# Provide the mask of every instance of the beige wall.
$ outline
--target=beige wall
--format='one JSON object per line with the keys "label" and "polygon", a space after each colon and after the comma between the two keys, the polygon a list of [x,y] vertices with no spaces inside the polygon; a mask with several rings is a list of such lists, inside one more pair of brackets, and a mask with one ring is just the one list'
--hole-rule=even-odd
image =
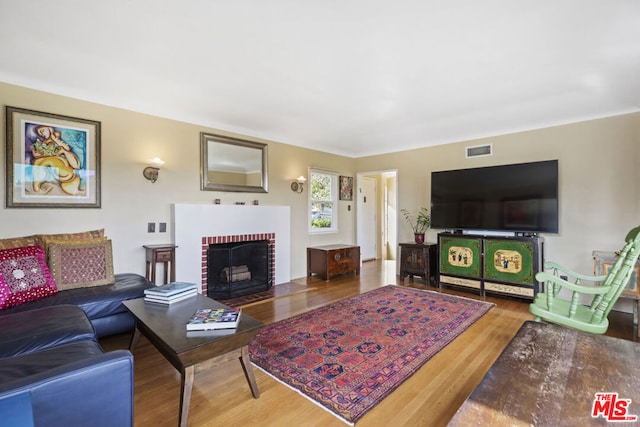
{"label": "beige wall", "polygon": [[[398,169],[399,207],[415,211],[421,206],[430,207],[430,175],[432,171],[554,159],[559,159],[560,233],[544,235],[546,259],[552,259],[584,272],[593,270],[592,250],[618,250],[622,245],[622,240],[631,227],[640,224],[640,168],[640,113],[636,113],[478,140],[357,159],[356,166],[359,171],[393,169]],[[465,147],[493,143],[493,156],[465,159]],[[399,241],[412,241],[411,232],[407,224],[400,218],[399,229]],[[431,230],[427,239],[435,242],[437,230]]]}
{"label": "beige wall", "polygon": [[[346,202],[339,202],[339,233],[311,237],[307,231],[307,189],[301,195],[290,191],[290,183],[298,176],[307,174],[308,167],[312,166],[335,170],[343,175],[355,176],[355,160],[270,141],[257,140],[269,144],[269,190],[268,194],[233,193],[200,191],[199,133],[203,131],[216,133],[220,130],[183,123],[0,83],[0,98],[5,105],[99,121],[102,125],[101,164],[102,188],[102,209],[8,209],[4,207],[5,189],[0,190],[3,204],[0,214],[0,238],[37,233],[69,232],[104,227],[108,236],[113,240],[115,271],[144,273],[144,244],[173,242],[171,207],[172,203],[210,203],[218,197],[225,205],[241,201],[250,205],[254,199],[265,205],[285,205],[291,207],[291,278],[306,276],[306,246],[333,243],[355,244],[355,210],[348,211]],[[146,160],[156,156],[166,161],[156,183],[152,184],[141,176]],[[146,233],[148,222],[166,222],[170,225],[167,233]],[[5,150],[2,149],[1,176],[5,175]],[[0,134],[5,136],[5,122],[1,119]]]}
{"label": "beige wall", "polygon": [[[219,197],[224,205],[242,201],[248,204],[257,199],[262,204],[291,206],[291,278],[298,278],[306,275],[306,246],[333,243],[355,243],[356,202],[339,202],[339,234],[310,236],[307,231],[307,189],[301,194],[293,193],[288,186],[298,175],[306,175],[309,166],[335,170],[343,175],[355,176],[357,172],[397,170],[399,209],[415,210],[421,206],[430,206],[430,171],[552,159],[560,159],[560,234],[546,236],[546,256],[574,268],[588,272],[592,267],[591,250],[618,250],[622,238],[631,226],[640,223],[640,171],[640,113],[620,116],[484,139],[383,155],[352,159],[271,141],[261,141],[269,143],[269,194],[258,194],[199,191],[199,133],[220,131],[0,83],[0,99],[6,105],[102,121],[102,209],[1,209],[0,238],[37,233],[67,232],[102,227],[113,241],[116,272],[144,272],[143,244],[171,242],[173,238],[171,226],[167,234],[145,232],[147,222],[171,222],[171,203],[209,203]],[[152,184],[141,176],[145,160],[156,155],[166,161],[157,183]],[[465,146],[493,143],[494,156],[465,160]],[[410,241],[412,237],[408,226],[399,218],[398,241]],[[437,233],[433,229],[427,239],[434,241]],[[0,131],[5,136],[5,122],[1,120]],[[5,161],[0,166],[4,175]]]}

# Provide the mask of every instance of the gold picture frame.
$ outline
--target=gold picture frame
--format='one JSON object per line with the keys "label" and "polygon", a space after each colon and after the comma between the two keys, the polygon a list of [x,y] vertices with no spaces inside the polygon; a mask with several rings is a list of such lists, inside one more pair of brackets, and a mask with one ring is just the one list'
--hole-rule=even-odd
{"label": "gold picture frame", "polygon": [[101,208],[100,155],[101,122],[31,110],[6,106],[6,208]]}

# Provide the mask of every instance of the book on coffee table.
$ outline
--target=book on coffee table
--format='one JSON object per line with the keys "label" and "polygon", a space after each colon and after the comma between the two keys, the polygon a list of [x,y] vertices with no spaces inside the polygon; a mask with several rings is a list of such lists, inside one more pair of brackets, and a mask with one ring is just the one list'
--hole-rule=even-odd
{"label": "book on coffee table", "polygon": [[146,294],[144,298],[145,302],[150,302],[162,304],[170,304],[190,298],[198,294],[197,289],[193,289],[169,296],[160,296],[152,294]]}
{"label": "book on coffee table", "polygon": [[234,334],[236,331],[235,327],[234,329],[219,329],[197,330],[187,330],[186,333],[187,338],[214,338],[226,336]]}
{"label": "book on coffee table", "polygon": [[197,285],[192,283],[180,282],[174,282],[167,284],[146,289],[144,290],[145,295],[160,297],[169,297],[186,292],[194,290],[198,291],[197,290]]}
{"label": "book on coffee table", "polygon": [[207,330],[226,329],[236,329],[239,323],[241,315],[241,309],[237,308],[220,308],[216,309],[208,308],[203,309],[199,309],[191,316],[186,325],[187,331]]}

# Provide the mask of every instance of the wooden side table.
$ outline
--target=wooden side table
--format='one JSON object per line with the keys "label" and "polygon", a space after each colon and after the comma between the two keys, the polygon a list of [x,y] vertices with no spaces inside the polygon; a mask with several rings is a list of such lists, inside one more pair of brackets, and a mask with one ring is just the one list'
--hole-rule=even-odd
{"label": "wooden side table", "polygon": [[431,243],[417,244],[413,243],[400,243],[400,255],[401,259],[400,266],[400,279],[404,280],[405,276],[409,276],[412,280],[414,275],[419,276],[428,283],[435,283],[436,279],[437,261],[437,243]]}
{"label": "wooden side table", "polygon": [[158,244],[154,245],[144,245],[146,252],[146,278],[156,285],[156,263],[164,263],[164,280],[162,284],[170,283],[175,281],[175,253],[176,245],[168,244]]}

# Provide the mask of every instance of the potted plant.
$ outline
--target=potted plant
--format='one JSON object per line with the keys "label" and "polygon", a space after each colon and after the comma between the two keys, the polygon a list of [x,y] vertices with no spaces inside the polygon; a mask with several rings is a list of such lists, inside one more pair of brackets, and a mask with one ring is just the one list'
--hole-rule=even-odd
{"label": "potted plant", "polygon": [[419,244],[424,243],[424,237],[426,232],[430,228],[431,222],[431,214],[426,208],[422,207],[418,212],[415,218],[415,220],[412,214],[405,209],[401,209],[401,213],[403,214],[405,219],[409,224],[414,232],[415,242]]}

